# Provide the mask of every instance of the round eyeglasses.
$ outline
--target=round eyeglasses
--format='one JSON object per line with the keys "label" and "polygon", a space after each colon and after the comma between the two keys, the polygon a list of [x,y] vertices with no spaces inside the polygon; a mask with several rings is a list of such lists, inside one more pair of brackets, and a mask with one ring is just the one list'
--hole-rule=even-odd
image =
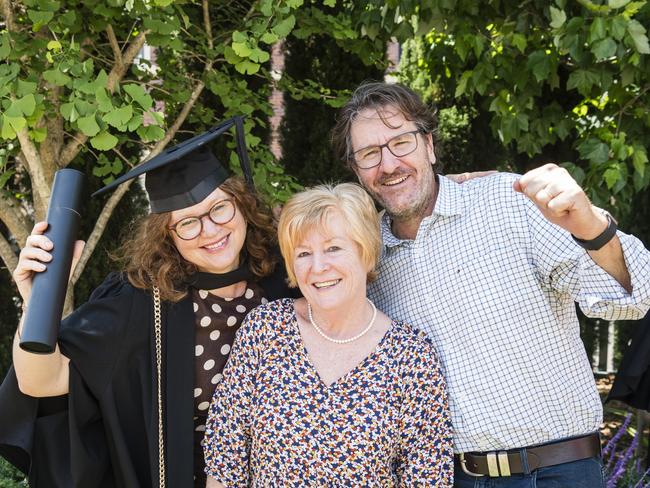
{"label": "round eyeglasses", "polygon": [[370,169],[377,166],[382,162],[383,152],[384,146],[396,157],[403,157],[415,151],[418,146],[417,134],[422,132],[418,129],[400,134],[390,139],[385,144],[369,146],[358,150],[353,153],[353,160],[356,166],[361,169]]}
{"label": "round eyeglasses", "polygon": [[223,225],[228,223],[234,218],[236,210],[234,202],[228,198],[215,203],[209,211],[201,215],[183,218],[168,228],[169,230],[173,230],[180,239],[185,240],[190,240],[194,239],[200,235],[203,229],[203,219],[207,216],[214,224]]}

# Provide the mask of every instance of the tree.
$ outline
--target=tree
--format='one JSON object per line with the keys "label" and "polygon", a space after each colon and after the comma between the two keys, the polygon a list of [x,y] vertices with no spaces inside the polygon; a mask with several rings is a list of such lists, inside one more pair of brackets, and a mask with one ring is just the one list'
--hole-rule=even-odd
{"label": "tree", "polygon": [[[296,0],[233,2],[173,2],[169,0],[111,0],[102,4],[85,0],[0,0],[0,9],[5,20],[0,33],[0,136],[4,142],[0,149],[1,178],[0,219],[7,230],[0,235],[0,255],[10,273],[17,266],[17,248],[23,246],[34,222],[44,218],[55,170],[67,167],[84,167],[85,160],[92,158],[92,173],[106,183],[141,160],[158,154],[175,138],[182,139],[230,115],[246,114],[247,144],[255,165],[255,181],[269,196],[286,197],[293,184],[276,166],[269,152],[255,132],[266,124],[268,89],[259,88],[271,79],[264,66],[270,45],[289,34],[295,23],[294,11],[302,2]],[[104,200],[80,262],[71,280],[76,283],[105,229],[112,212],[130,185],[125,184]],[[139,56],[145,47],[157,53],[155,63]],[[70,293],[66,306],[69,311],[73,299]]]}

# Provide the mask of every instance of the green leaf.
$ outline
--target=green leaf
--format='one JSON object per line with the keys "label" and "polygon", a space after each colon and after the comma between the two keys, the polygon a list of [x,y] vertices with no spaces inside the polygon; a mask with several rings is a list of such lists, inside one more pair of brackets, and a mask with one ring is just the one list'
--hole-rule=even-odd
{"label": "green leaf", "polygon": [[46,139],[47,135],[47,127],[42,127],[36,128],[37,127],[30,129],[29,134],[31,139],[38,143],[42,142]]}
{"label": "green leaf", "polygon": [[100,128],[95,118],[95,113],[78,119],[77,124],[80,130],[86,135],[90,137],[97,135],[100,131]]}
{"label": "green leaf", "polygon": [[336,5],[336,0],[324,0],[324,5],[329,7],[334,8]]}
{"label": "green leaf", "polygon": [[0,34],[0,59],[6,59],[11,53],[11,45],[9,41],[9,35],[6,31]]}
{"label": "green leaf", "polygon": [[134,84],[123,85],[123,88],[130,97],[142,107],[145,111],[150,109],[153,104],[153,99],[140,85]]}
{"label": "green leaf", "polygon": [[153,125],[148,126],[142,126],[137,129],[137,132],[143,142],[152,142],[157,141],[163,138],[166,132],[161,128],[157,126]]}
{"label": "green leaf", "polygon": [[295,25],[295,18],[292,14],[277,24],[272,28],[272,31],[281,38],[285,38],[291,31]]}
{"label": "green leaf", "polygon": [[621,176],[621,173],[619,167],[610,167],[604,172],[603,177],[606,183],[608,189],[612,189],[617,182]]}
{"label": "green leaf", "polygon": [[172,4],[174,0],[154,0],[154,4],[157,6],[162,7],[167,7],[167,6]]}
{"label": "green leaf", "polygon": [[25,116],[29,116],[33,114],[36,106],[35,98],[33,94],[28,94],[14,102],[21,111]]}
{"label": "green leaf", "polygon": [[102,131],[96,136],[90,139],[90,143],[95,149],[105,151],[109,150],[116,146],[118,142],[118,138],[114,136],[107,131]]}
{"label": "green leaf", "polygon": [[261,63],[267,62],[270,58],[270,57],[269,53],[258,48],[256,48],[250,52],[249,58],[253,61]]}
{"label": "green leaf", "polygon": [[50,40],[47,45],[47,49],[50,50],[58,51],[62,50],[62,46],[60,42],[57,40]]}
{"label": "green leaf", "polygon": [[9,179],[15,174],[15,170],[7,170],[9,171],[4,171],[0,177],[0,189],[4,188],[4,187]]}
{"label": "green leaf", "polygon": [[70,77],[56,68],[49,70],[43,72],[43,78],[48,82],[54,85],[59,86],[63,86],[67,84],[71,79]]}
{"label": "green leaf", "polygon": [[127,127],[129,131],[136,131],[143,123],[143,118],[142,114],[135,114],[129,122]]}
{"label": "green leaf", "polygon": [[609,146],[598,139],[590,138],[580,144],[578,148],[580,154],[582,158],[598,164],[607,162],[609,159]]}
{"label": "green leaf", "polygon": [[259,5],[260,11],[265,17],[271,17],[273,12],[273,4],[272,0],[262,0]]}
{"label": "green leaf", "polygon": [[34,82],[24,81],[19,79],[17,82],[16,95],[19,96],[23,96],[29,94],[35,94],[37,91],[37,84]]}
{"label": "green leaf", "polygon": [[567,90],[576,89],[584,96],[588,96],[593,86],[599,82],[599,76],[591,71],[582,69],[578,69],[570,74],[567,84]]}
{"label": "green leaf", "polygon": [[235,53],[231,46],[226,46],[224,50],[224,54],[226,61],[230,64],[236,64],[242,61],[242,58]]}
{"label": "green leaf", "polygon": [[247,35],[247,34],[244,33],[239,31],[234,31],[232,35],[233,42],[236,43],[247,43],[249,39]]}
{"label": "green leaf", "polygon": [[120,108],[115,109],[101,117],[103,120],[110,125],[121,130],[125,129],[133,114],[133,110],[131,105],[126,105]]}
{"label": "green leaf", "polygon": [[248,58],[251,53],[251,48],[249,47],[247,42],[241,43],[237,42],[233,42],[232,44],[232,48],[235,53],[239,56],[243,58]]}
{"label": "green leaf", "polygon": [[16,132],[13,128],[8,116],[4,113],[2,116],[2,127],[0,131],[0,137],[6,140],[10,140],[16,138]]}
{"label": "green leaf", "polygon": [[95,91],[95,98],[98,103],[98,107],[100,112],[106,113],[112,111],[114,107],[113,106],[112,101],[107,92],[105,88],[101,87]]}
{"label": "green leaf", "polygon": [[622,7],[626,5],[631,1],[629,0],[608,0],[608,4],[610,8],[615,9],[621,8]]}
{"label": "green leaf", "polygon": [[519,50],[522,54],[525,50],[527,45],[527,40],[525,36],[517,33],[512,35],[512,44],[519,49]]}
{"label": "green leaf", "polygon": [[638,21],[634,20],[630,20],[628,24],[628,31],[634,43],[636,49],[639,53],[644,54],[650,54],[650,45],[647,37],[645,34],[646,30]]}
{"label": "green leaf", "polygon": [[278,35],[271,32],[266,32],[261,36],[260,41],[265,43],[267,44],[271,44],[275,43],[278,39]]}
{"label": "green leaf", "polygon": [[633,164],[635,171],[643,177],[645,172],[646,166],[648,162],[648,158],[647,153],[645,147],[638,145],[634,145],[634,151],[632,155]]}
{"label": "green leaf", "polygon": [[591,43],[599,40],[605,38],[606,34],[606,25],[605,20],[601,17],[595,17],[590,27],[589,39]]}
{"label": "green leaf", "polygon": [[539,50],[532,53],[528,58],[527,67],[532,70],[533,73],[538,82],[541,82],[547,79],[550,74],[551,70],[551,63],[550,58],[543,50]]}
{"label": "green leaf", "polygon": [[615,55],[617,48],[617,44],[614,40],[610,38],[606,38],[595,43],[591,50],[598,60],[601,60],[609,58]]}
{"label": "green leaf", "polygon": [[628,21],[623,15],[618,15],[612,19],[610,25],[610,32],[612,36],[617,40],[622,40],[627,30]]}
{"label": "green leaf", "polygon": [[162,112],[151,111],[147,113],[149,114],[148,115],[152,117],[157,125],[162,126],[164,123],[164,113]]}
{"label": "green leaf", "polygon": [[556,8],[550,5],[550,12],[552,20],[550,24],[552,28],[558,29],[565,23],[566,19],[566,15],[564,11]]}
{"label": "green leaf", "polygon": [[79,118],[79,114],[75,106],[74,102],[69,102],[61,105],[60,112],[64,119],[69,121],[73,123]]}
{"label": "green leaf", "polygon": [[465,71],[461,76],[461,78],[458,83],[456,87],[454,98],[458,98],[467,92],[467,84],[473,75],[472,71]]}
{"label": "green leaf", "polygon": [[52,20],[54,16],[54,12],[48,11],[45,12],[32,10],[28,10],[27,14],[29,18],[33,23],[32,28],[33,32],[38,32],[43,26],[47,24]]}
{"label": "green leaf", "polygon": [[235,65],[235,69],[240,73],[245,74],[255,74],[260,68],[260,64],[252,62],[247,60],[243,60]]}

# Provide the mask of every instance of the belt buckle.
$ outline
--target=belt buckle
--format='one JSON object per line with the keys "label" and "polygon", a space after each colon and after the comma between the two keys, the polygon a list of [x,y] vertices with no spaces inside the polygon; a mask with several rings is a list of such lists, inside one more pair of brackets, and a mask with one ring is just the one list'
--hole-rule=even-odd
{"label": "belt buckle", "polygon": [[[486,458],[488,469],[488,475],[492,477],[506,476],[505,477],[511,476],[509,461],[507,456],[507,452],[503,451],[498,452],[490,452],[486,453]],[[462,471],[469,476],[478,477],[484,476],[484,473],[474,473],[467,468],[467,461],[465,458],[465,453],[460,453],[459,458]]]}
{"label": "belt buckle", "polygon": [[459,458],[461,466],[462,471],[466,474],[473,477],[481,477],[484,475],[480,473],[475,473],[469,470],[466,465],[467,461],[465,458],[465,453],[460,453]]}

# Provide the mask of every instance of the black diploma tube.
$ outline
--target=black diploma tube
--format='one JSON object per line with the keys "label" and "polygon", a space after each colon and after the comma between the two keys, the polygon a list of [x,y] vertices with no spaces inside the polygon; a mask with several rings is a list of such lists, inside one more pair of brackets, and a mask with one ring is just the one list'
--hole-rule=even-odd
{"label": "black diploma tube", "polygon": [[28,352],[45,354],[54,353],[67,290],[75,242],[79,227],[82,193],[85,177],[84,173],[71,169],[63,169],[56,172],[47,216],[48,228],[44,234],[52,241],[53,247],[51,251],[52,259],[47,265],[47,269],[34,275],[32,289],[20,340],[20,347]]}

